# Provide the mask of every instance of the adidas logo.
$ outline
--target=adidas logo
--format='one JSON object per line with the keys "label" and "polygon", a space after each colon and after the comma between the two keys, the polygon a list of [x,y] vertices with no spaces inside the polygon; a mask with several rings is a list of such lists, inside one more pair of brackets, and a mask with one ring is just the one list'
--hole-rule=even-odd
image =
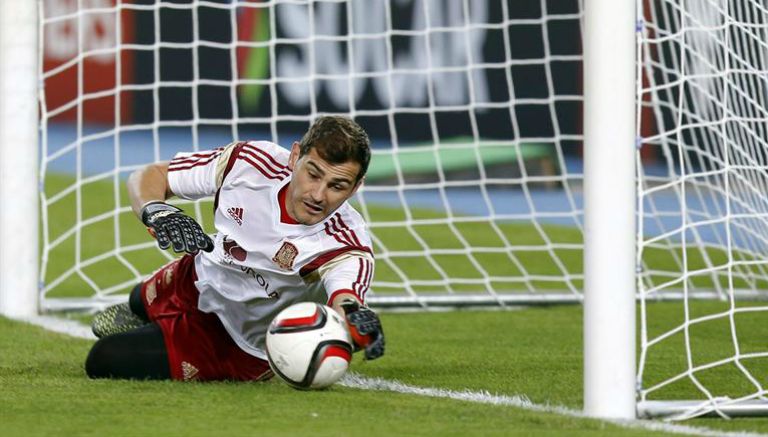
{"label": "adidas logo", "polygon": [[236,221],[238,225],[242,225],[243,219],[244,209],[242,208],[230,207],[227,211],[228,214]]}
{"label": "adidas logo", "polygon": [[184,380],[189,380],[195,377],[199,371],[196,367],[189,363],[185,361],[182,361],[182,366],[183,376]]}

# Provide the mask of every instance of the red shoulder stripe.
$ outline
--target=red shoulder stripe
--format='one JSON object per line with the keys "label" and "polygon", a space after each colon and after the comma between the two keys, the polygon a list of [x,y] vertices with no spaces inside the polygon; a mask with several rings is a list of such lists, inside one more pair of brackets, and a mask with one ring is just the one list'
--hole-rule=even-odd
{"label": "red shoulder stripe", "polygon": [[175,158],[171,160],[169,165],[180,165],[193,164],[202,161],[209,161],[211,157],[219,156],[219,153],[215,154],[209,155],[203,158],[197,157],[194,158],[190,157],[183,157]]}
{"label": "red shoulder stripe", "polygon": [[257,169],[261,174],[267,178],[277,180],[282,180],[287,176],[278,175],[274,175],[270,173],[265,170],[256,162],[249,158],[250,155],[243,154],[238,158],[248,163],[253,167]]}
{"label": "red shoulder stripe", "polygon": [[246,147],[243,150],[243,155],[254,159],[260,162],[263,168],[272,173],[278,175],[288,176],[291,174],[285,171],[273,168],[271,165],[258,155],[253,152],[253,151]]}
{"label": "red shoulder stripe", "polygon": [[212,156],[213,155],[219,155],[224,148],[217,148],[212,150],[203,152],[192,153],[182,157],[172,159],[171,162],[176,163],[195,162]]}
{"label": "red shoulder stripe", "polygon": [[198,152],[196,152],[191,154],[186,158],[188,158],[199,157],[197,158],[209,156],[212,154],[215,154],[220,152],[225,149],[223,148],[225,147],[219,147],[208,151]]}
{"label": "red shoulder stripe", "polygon": [[208,158],[196,160],[185,160],[173,161],[169,164],[168,171],[174,171],[187,170],[195,167],[202,166],[206,165],[215,160],[221,155],[219,153],[209,156]]}
{"label": "red shoulder stripe", "polygon": [[202,161],[209,162],[213,158],[218,157],[223,149],[224,148],[218,148],[213,150],[209,151],[193,153],[182,157],[175,158],[170,161],[169,166],[178,166],[188,164],[192,164],[197,163]]}
{"label": "red shoulder stripe", "polygon": [[342,241],[342,240],[339,235],[335,232],[331,232],[329,222],[326,221],[324,224],[325,231],[327,235],[331,236],[338,242],[343,245],[349,245],[349,242],[345,241]]}
{"label": "red shoulder stripe", "polygon": [[334,236],[338,235],[342,236],[340,237],[345,240],[345,244],[351,245],[355,245],[353,241],[349,236],[346,231],[343,230],[339,228],[336,222],[335,217],[332,217],[329,222],[331,226],[334,231]]}
{"label": "red shoulder stripe", "polygon": [[262,155],[272,163],[276,167],[279,169],[286,170],[287,166],[276,161],[272,155],[265,151],[261,148],[256,146],[253,144],[247,144],[248,149],[258,153]]}
{"label": "red shoulder stripe", "polygon": [[341,215],[337,212],[335,215],[337,218],[340,225],[342,229],[344,229],[348,230],[351,236],[352,242],[356,245],[360,246],[361,244],[355,233],[353,229],[349,228],[346,224],[342,219]]}

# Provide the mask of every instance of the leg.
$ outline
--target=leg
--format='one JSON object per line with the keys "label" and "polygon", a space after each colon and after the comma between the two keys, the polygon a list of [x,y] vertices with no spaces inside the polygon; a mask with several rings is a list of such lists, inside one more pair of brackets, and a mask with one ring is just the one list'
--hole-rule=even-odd
{"label": "leg", "polygon": [[157,324],[151,323],[129,331],[106,336],[96,342],[89,353],[85,366],[86,372],[90,378],[150,379],[171,379],[168,357],[162,331]]}
{"label": "leg", "polygon": [[114,334],[128,331],[144,325],[150,321],[141,298],[142,284],[137,284],[130,293],[128,302],[110,306],[97,314],[94,318],[92,324],[92,332],[99,338]]}
{"label": "leg", "polygon": [[129,307],[132,313],[137,316],[141,319],[149,322],[150,320],[143,302],[141,297],[142,283],[135,285],[129,296]]}
{"label": "leg", "polygon": [[[110,306],[95,315],[91,325],[93,333],[99,338],[114,334],[125,332],[146,325],[149,321],[140,299],[141,285],[137,285],[131,293],[129,300],[130,301]],[[134,310],[134,295],[138,295],[138,302],[140,306],[141,314]]]}
{"label": "leg", "polygon": [[[185,255],[158,270],[131,293],[127,306],[136,319],[145,316],[152,322],[147,327],[105,337],[95,345],[85,369],[91,377],[147,378],[168,378],[176,380],[264,380],[272,375],[267,361],[251,356],[239,348],[229,335],[215,314],[201,312],[198,308],[199,293],[195,285],[194,256]],[[155,347],[163,352],[162,359],[147,349],[147,329],[153,329]],[[144,333],[139,347],[135,346],[131,336],[137,333]]]}

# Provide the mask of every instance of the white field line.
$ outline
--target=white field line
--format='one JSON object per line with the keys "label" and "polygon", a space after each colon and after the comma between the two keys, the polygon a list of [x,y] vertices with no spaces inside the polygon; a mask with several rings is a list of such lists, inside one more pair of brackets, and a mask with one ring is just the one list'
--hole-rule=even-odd
{"label": "white field line", "polygon": [[[458,391],[436,388],[412,386],[396,381],[362,376],[350,371],[339,383],[342,386],[359,389],[391,392],[437,398],[441,398],[494,405],[508,406],[533,411],[586,419],[589,418],[583,412],[561,406],[536,404],[532,402],[525,396],[494,395],[483,391]],[[728,432],[701,427],[697,427],[650,420],[601,420],[626,428],[635,428],[679,434],[719,437],[754,436],[764,436],[765,434],[742,432]],[[37,316],[17,319],[43,328],[47,330],[79,338],[95,340],[90,328],[76,321],[49,316]]]}
{"label": "white field line", "polygon": [[18,318],[16,320],[39,326],[47,330],[67,335],[74,337],[92,340],[96,340],[95,336],[92,332],[90,327],[83,324],[75,320],[72,320],[49,316],[32,316],[34,317]]}
{"label": "white field line", "polygon": [[[367,390],[384,391],[438,398],[442,398],[494,405],[509,406],[538,412],[551,413],[577,418],[589,418],[583,412],[559,406],[535,404],[524,396],[517,396],[495,395],[481,391],[457,391],[435,388],[412,386],[400,382],[376,378],[365,377],[350,371],[338,384],[347,387]],[[635,428],[679,434],[706,436],[759,436],[764,434],[759,434],[743,432],[730,432],[650,420],[618,420],[594,419],[603,421],[627,428]]]}

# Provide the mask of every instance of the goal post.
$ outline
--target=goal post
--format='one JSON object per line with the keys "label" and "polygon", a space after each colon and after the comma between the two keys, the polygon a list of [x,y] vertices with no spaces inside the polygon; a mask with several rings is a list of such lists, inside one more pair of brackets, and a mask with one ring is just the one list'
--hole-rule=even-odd
{"label": "goal post", "polygon": [[21,318],[34,316],[38,311],[38,267],[39,263],[38,238],[39,207],[38,152],[38,36],[39,28],[38,5],[36,1],[18,0],[0,1],[0,198],[2,202],[0,206],[0,314],[10,317]]}
{"label": "goal post", "polygon": [[635,179],[635,118],[636,13],[634,1],[586,0],[584,6],[584,190],[585,194],[584,261],[584,412],[591,416],[627,419],[635,417]]}

